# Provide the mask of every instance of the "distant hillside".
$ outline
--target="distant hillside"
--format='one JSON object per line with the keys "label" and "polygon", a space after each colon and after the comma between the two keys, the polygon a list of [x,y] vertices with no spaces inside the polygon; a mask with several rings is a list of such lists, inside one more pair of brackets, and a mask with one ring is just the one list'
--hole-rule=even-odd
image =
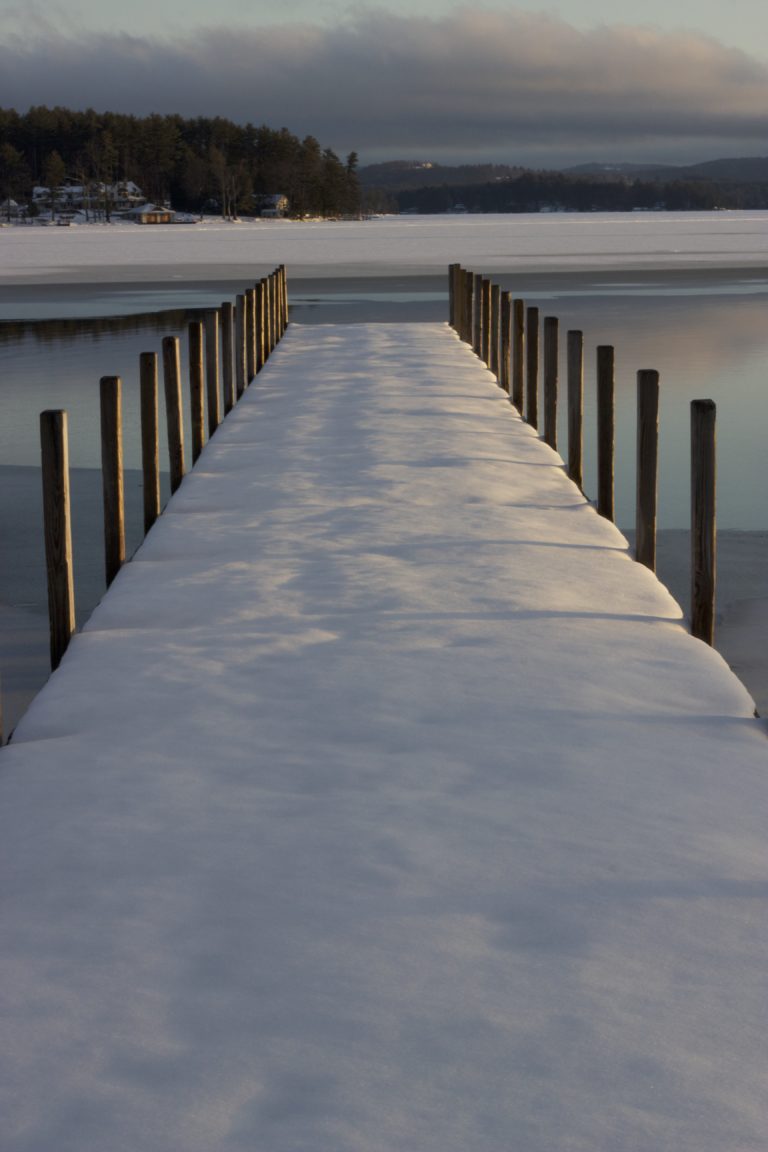
{"label": "distant hillside", "polygon": [[379,188],[393,191],[449,184],[455,186],[481,184],[512,179],[522,174],[526,170],[520,166],[490,164],[449,166],[429,162],[391,161],[358,168],[358,177],[362,186]]}
{"label": "distant hillside", "polygon": [[[700,179],[741,183],[768,183],[768,156],[717,159],[692,165],[653,164],[624,162],[616,163],[589,162],[560,169],[538,169],[548,175],[561,174],[598,180],[626,182],[635,179],[662,180],[666,181]],[[450,185],[454,186],[484,184],[514,179],[531,170],[519,165],[487,164],[449,166],[423,161],[391,161],[362,167],[358,173],[361,183],[365,186],[392,190]]]}
{"label": "distant hillside", "polygon": [[768,183],[768,157],[744,157],[719,159],[686,166],[634,164],[627,163],[615,164],[590,163],[567,168],[563,171],[569,175],[584,175],[594,178],[601,176],[607,179],[639,179],[688,180],[702,179],[732,183]]}
{"label": "distant hillside", "polygon": [[729,159],[715,160],[699,164],[683,170],[688,172],[690,177],[701,176],[707,179],[741,183],[768,182],[768,157],[747,157]]}
{"label": "distant hillside", "polygon": [[358,173],[367,203],[374,204],[377,195],[386,199],[389,209],[414,212],[533,212],[545,210],[592,211],[754,209],[768,208],[768,158],[753,157],[715,160],[687,166],[587,163],[562,170],[531,170],[517,166],[493,164],[450,166],[426,162],[396,161],[364,167]]}

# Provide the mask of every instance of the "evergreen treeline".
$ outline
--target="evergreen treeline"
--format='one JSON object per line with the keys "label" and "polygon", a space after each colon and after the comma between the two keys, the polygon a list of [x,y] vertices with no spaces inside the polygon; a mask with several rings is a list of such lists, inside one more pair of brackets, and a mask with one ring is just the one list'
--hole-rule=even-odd
{"label": "evergreen treeline", "polygon": [[471,212],[537,212],[543,209],[577,211],[629,211],[634,209],[711,210],[718,208],[736,208],[755,209],[768,207],[768,184],[718,182],[701,179],[676,179],[672,180],[577,176],[551,171],[527,171],[512,178],[477,185],[447,184],[427,186],[416,189],[402,188],[388,194],[395,196],[400,211],[436,213],[465,209]]}
{"label": "evergreen treeline", "polygon": [[342,161],[330,148],[323,149],[312,135],[300,140],[284,128],[277,130],[248,123],[244,127],[221,117],[185,119],[180,116],[155,114],[145,117],[89,110],[83,112],[40,106],[21,114],[12,109],[0,109],[0,199],[30,200],[33,185],[56,187],[67,178],[79,184],[133,181],[154,203],[170,202],[174,208],[195,211],[215,205],[225,217],[256,210],[261,196],[286,195],[291,216],[318,215],[326,216],[356,214],[360,202],[356,152]]}

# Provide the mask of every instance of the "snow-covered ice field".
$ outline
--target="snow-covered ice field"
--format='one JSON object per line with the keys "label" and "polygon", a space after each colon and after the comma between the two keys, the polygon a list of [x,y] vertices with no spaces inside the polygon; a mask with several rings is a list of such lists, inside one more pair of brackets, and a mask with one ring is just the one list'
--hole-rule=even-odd
{"label": "snow-covered ice field", "polygon": [[686,635],[676,603],[565,478],[559,460],[515,414],[487,371],[444,325],[291,327],[283,343],[210,444],[131,564],[127,565],[0,757],[0,883],[2,887],[0,1106],[2,1152],[212,1152],[560,1152],[754,1152],[768,1148],[765,1011],[768,1000],[768,746],[749,695],[716,653]]}
{"label": "snow-covered ice field", "polygon": [[186,226],[87,225],[68,228],[0,227],[0,284],[56,284],[161,278],[230,278],[238,267],[248,276],[255,267],[285,264],[293,275],[309,276],[321,269],[324,276],[381,275],[384,271],[422,273],[441,271],[454,261],[486,271],[509,268],[536,272],[578,268],[629,269],[740,267],[761,267],[768,263],[768,212],[724,212],[716,213],[646,213],[395,217],[356,222],[305,222],[271,221],[231,223],[215,221]]}

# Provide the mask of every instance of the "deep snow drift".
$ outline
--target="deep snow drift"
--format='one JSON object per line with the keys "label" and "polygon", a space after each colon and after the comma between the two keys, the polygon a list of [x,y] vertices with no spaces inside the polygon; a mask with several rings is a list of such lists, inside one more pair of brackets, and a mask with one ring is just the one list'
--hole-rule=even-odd
{"label": "deep snow drift", "polygon": [[676,603],[565,478],[558,458],[518,418],[479,361],[443,325],[290,328],[286,339],[208,447],[133,561],[127,565],[0,757],[0,881],[2,888],[0,1109],[3,1151],[298,1152],[710,1151],[766,1148],[765,956],[768,952],[768,753],[748,695],[718,655],[684,633]]}

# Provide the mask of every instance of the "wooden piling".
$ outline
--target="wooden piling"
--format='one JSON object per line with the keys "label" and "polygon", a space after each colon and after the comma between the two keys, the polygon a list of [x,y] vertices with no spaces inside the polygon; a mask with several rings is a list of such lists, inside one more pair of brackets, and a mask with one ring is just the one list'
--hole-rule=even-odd
{"label": "wooden piling", "polygon": [[449,325],[455,330],[457,327],[457,281],[460,265],[456,263],[449,264],[448,281],[449,305]]}
{"label": "wooden piling", "polygon": [[598,346],[597,351],[597,461],[598,483],[597,511],[612,522],[615,516],[614,499],[615,416],[614,359],[614,350],[612,346]]}
{"label": "wooden piling", "polygon": [[507,394],[511,396],[511,350],[512,328],[512,297],[510,291],[504,291],[501,295],[501,334],[500,357],[500,384]]}
{"label": "wooden piling", "polygon": [[570,330],[567,334],[567,380],[568,424],[568,476],[583,491],[583,404],[584,400],[583,377],[583,333],[578,330]]}
{"label": "wooden piling", "polygon": [[468,345],[472,346],[473,342],[474,300],[474,275],[470,272],[464,272],[464,329],[463,338]]}
{"label": "wooden piling", "polygon": [[559,326],[557,317],[544,317],[544,361],[543,384],[544,428],[543,438],[550,447],[557,451],[558,372],[558,350]]}
{"label": "wooden piling", "polygon": [[260,372],[264,365],[266,358],[266,334],[265,311],[265,300],[264,281],[259,281],[253,291],[254,341],[254,349],[253,353],[255,374]]}
{"label": "wooden piling", "polygon": [[140,354],[140,402],[143,490],[143,514],[145,535],[150,529],[160,515],[160,478],[159,455],[158,410],[158,358],[156,353],[149,352]]}
{"label": "wooden piling", "polygon": [[247,381],[247,359],[246,326],[245,294],[237,294],[235,305],[235,383],[237,400],[243,395]]}
{"label": "wooden piling", "polygon": [[525,302],[521,299],[514,299],[512,305],[512,351],[511,374],[511,400],[518,412],[522,417],[524,400],[525,330]]}
{"label": "wooden piling", "polygon": [[188,326],[189,389],[190,393],[192,464],[196,462],[202,450],[205,440],[204,370],[204,331],[203,322],[193,320]]}
{"label": "wooden piling", "polygon": [[282,325],[281,336],[285,334],[289,321],[288,311],[289,311],[288,297],[287,270],[284,264],[280,264],[280,271],[281,305]]}
{"label": "wooden piling", "polygon": [[220,312],[222,337],[222,372],[223,394],[223,410],[225,416],[233,409],[235,401],[234,363],[234,339],[233,328],[234,310],[231,302],[226,301],[221,304]]}
{"label": "wooden piling", "polygon": [[473,330],[472,347],[477,356],[480,357],[482,348],[482,314],[483,294],[482,290],[483,278],[479,273],[473,273]]}
{"label": "wooden piling", "polygon": [[491,283],[490,310],[490,332],[489,369],[500,384],[500,353],[501,331],[501,290],[499,284]]}
{"label": "wooden piling", "polygon": [[691,631],[693,636],[711,645],[714,641],[716,578],[716,404],[710,399],[691,401]]}
{"label": "wooden piling", "polygon": [[481,343],[481,358],[486,367],[490,367],[491,331],[491,312],[492,288],[491,281],[487,278],[482,278],[482,307],[481,312],[482,320]]}
{"label": "wooden piling", "polygon": [[112,376],[100,379],[101,439],[106,586],[110,586],[125,560],[125,532],[121,393],[121,378]]}
{"label": "wooden piling", "polygon": [[527,308],[525,341],[526,351],[526,404],[525,419],[533,428],[538,429],[538,383],[539,361],[539,310],[537,306],[531,306]]}
{"label": "wooden piling", "polygon": [[659,373],[653,370],[640,370],[637,374],[637,469],[635,558],[654,572],[656,568],[657,499],[659,415]]}
{"label": "wooden piling", "polygon": [[277,313],[276,300],[275,277],[272,273],[267,279],[267,292],[269,303],[269,354],[271,355],[275,348],[278,342],[277,329]]}
{"label": "wooden piling", "polygon": [[75,630],[75,610],[71,527],[68,440],[68,418],[65,410],[47,410],[40,414],[44,528],[50,634],[50,655],[52,671],[57,668]]}
{"label": "wooden piling", "polygon": [[219,373],[219,314],[217,310],[211,310],[206,313],[205,320],[205,352],[206,374],[206,389],[209,438],[213,435],[220,423]]}
{"label": "wooden piling", "polygon": [[184,445],[179,344],[178,337],[163,337],[162,344],[163,367],[170,477],[170,488],[172,493],[176,491],[181,483],[185,472]]}
{"label": "wooden piling", "polygon": [[246,377],[248,383],[252,382],[257,371],[256,356],[256,333],[255,329],[256,319],[255,303],[256,293],[254,288],[249,288],[245,290],[244,299],[245,331]]}
{"label": "wooden piling", "polygon": [[453,276],[453,288],[454,298],[453,302],[454,330],[461,340],[463,337],[464,301],[464,271],[460,264],[456,264]]}
{"label": "wooden piling", "polygon": [[264,351],[264,362],[266,362],[271,354],[273,345],[272,340],[272,316],[270,286],[269,278],[263,278],[261,282],[263,298]]}

